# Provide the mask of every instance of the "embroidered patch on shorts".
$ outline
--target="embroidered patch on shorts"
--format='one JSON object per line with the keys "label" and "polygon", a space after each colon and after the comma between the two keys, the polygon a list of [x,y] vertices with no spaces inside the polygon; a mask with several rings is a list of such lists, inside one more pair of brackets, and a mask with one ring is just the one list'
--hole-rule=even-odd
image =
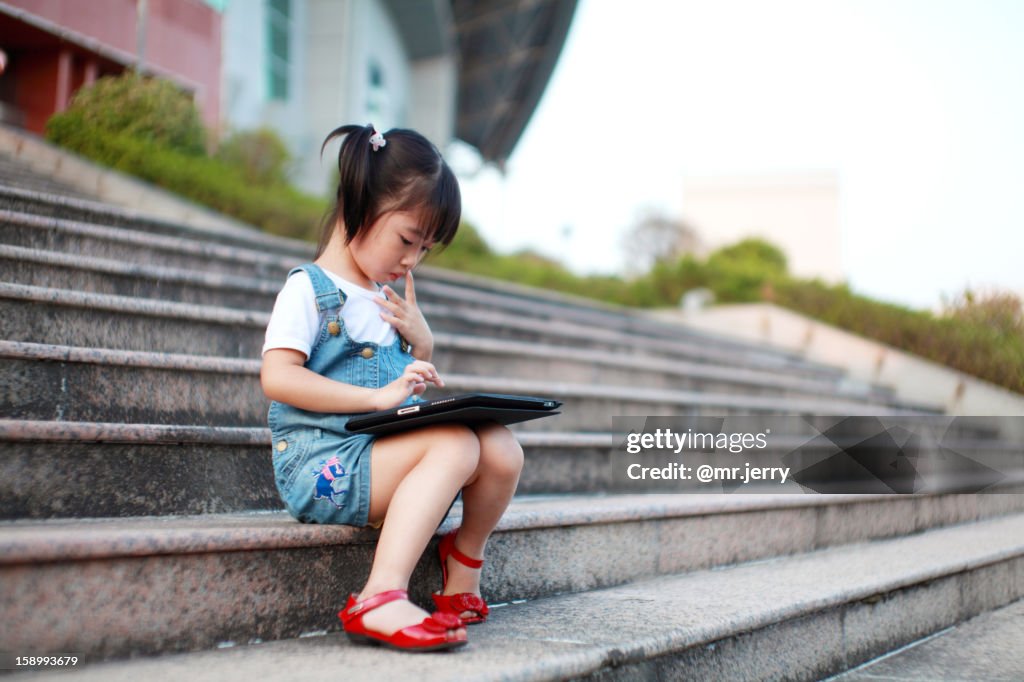
{"label": "embroidered patch on shorts", "polygon": [[348,492],[349,476],[336,455],[328,460],[321,460],[318,466],[312,469],[311,474],[316,477],[314,496],[314,500],[326,499],[340,509],[345,505],[343,495]]}

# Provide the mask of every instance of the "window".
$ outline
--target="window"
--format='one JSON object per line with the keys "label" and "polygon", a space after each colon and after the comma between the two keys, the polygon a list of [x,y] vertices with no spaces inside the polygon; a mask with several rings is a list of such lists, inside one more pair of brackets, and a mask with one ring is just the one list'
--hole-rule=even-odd
{"label": "window", "polygon": [[371,60],[368,65],[368,85],[366,107],[367,113],[383,130],[388,115],[387,94],[385,87],[383,69],[375,60]]}
{"label": "window", "polygon": [[268,45],[269,49],[268,60],[269,95],[271,99],[278,100],[288,99],[289,83],[290,55],[290,21],[291,0],[268,0],[267,8],[268,24]]}

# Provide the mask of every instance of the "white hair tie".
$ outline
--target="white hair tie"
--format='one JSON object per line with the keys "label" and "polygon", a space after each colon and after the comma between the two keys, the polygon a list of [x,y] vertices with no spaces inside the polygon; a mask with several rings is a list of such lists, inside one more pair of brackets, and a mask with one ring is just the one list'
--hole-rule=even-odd
{"label": "white hair tie", "polygon": [[382,147],[386,146],[387,143],[383,135],[379,132],[375,131],[373,135],[368,139],[373,148],[374,153]]}

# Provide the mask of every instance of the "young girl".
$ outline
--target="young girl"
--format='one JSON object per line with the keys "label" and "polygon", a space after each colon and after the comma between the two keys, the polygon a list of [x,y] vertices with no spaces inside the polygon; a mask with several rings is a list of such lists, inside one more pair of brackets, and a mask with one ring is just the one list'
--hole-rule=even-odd
{"label": "young girl", "polygon": [[[279,295],[266,334],[261,375],[263,391],[273,401],[269,413],[276,483],[289,512],[302,522],[333,523],[380,528],[379,540],[368,580],[338,614],[350,638],[410,650],[452,649],[468,642],[463,624],[484,621],[489,610],[480,596],[480,570],[487,540],[515,492],[523,460],[522,449],[504,425],[438,425],[381,437],[350,433],[344,428],[350,415],[416,402],[429,384],[444,385],[432,363],[433,336],[417,305],[412,270],[436,243],[449,244],[456,233],[462,209],[456,178],[435,147],[415,131],[395,128],[382,135],[369,126],[347,125],[334,130],[323,143],[344,135],[338,161],[340,173],[336,207],[324,227],[314,262],[293,269]],[[460,491],[463,499],[463,525],[440,541],[443,586],[433,597],[436,612],[431,616],[408,600],[407,587],[413,568]],[[385,284],[405,277],[404,298]]]}

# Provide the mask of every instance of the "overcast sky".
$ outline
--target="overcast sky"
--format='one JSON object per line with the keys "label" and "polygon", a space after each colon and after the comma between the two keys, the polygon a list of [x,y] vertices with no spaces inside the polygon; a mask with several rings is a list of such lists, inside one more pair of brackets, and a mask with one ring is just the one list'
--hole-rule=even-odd
{"label": "overcast sky", "polygon": [[931,307],[967,286],[996,286],[1024,292],[1024,44],[1024,0],[699,0],[657,1],[581,0],[561,58],[542,100],[509,163],[506,178],[489,168],[468,177],[473,164],[457,154],[453,159],[462,179],[466,217],[501,251],[530,247],[561,259],[578,272],[612,272],[622,268],[621,237],[644,209],[681,214],[683,177],[780,171],[834,170],[839,174],[842,265],[850,284],[858,293],[918,307]]}

